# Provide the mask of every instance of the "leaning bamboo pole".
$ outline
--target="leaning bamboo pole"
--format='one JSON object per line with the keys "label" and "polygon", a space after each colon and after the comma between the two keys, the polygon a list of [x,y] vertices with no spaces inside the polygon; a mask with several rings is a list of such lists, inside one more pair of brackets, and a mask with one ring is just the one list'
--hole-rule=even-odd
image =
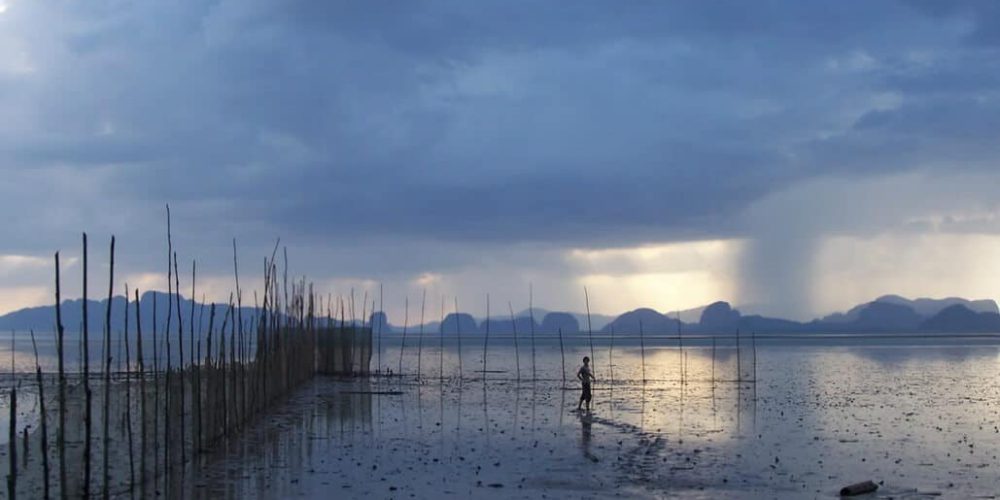
{"label": "leaning bamboo pole", "polygon": [[124,331],[125,369],[125,387],[126,405],[125,412],[126,416],[125,420],[129,453],[129,487],[130,491],[134,488],[135,480],[134,446],[132,421],[131,378],[132,373],[128,322],[129,314],[129,292],[128,285],[126,282],[124,296],[125,300],[124,321]]}
{"label": "leaning bamboo pole", "polygon": [[180,438],[178,443],[180,448],[181,462],[182,468],[186,460],[186,447],[185,443],[186,429],[184,414],[185,414],[185,387],[186,383],[185,378],[184,359],[183,336],[183,322],[181,308],[181,297],[179,291],[179,275],[177,263],[177,255],[175,251],[173,258],[175,285],[174,290],[176,294],[175,300],[177,311],[178,360],[179,404]]}
{"label": "leaning bamboo pole", "polygon": [[61,306],[61,287],[59,257],[59,252],[55,252],[55,290],[56,312],[57,342],[58,374],[58,422],[57,443],[60,489],[60,499],[64,500],[68,499],[65,445],[66,410],[66,380],[64,362],[64,328],[62,323]]}
{"label": "leaning bamboo pole", "polygon": [[[589,299],[589,293],[588,288],[584,287],[585,294],[585,298],[588,320],[588,334],[590,347],[592,366],[596,367],[597,364],[594,351],[593,336],[593,331],[591,323],[591,319]],[[594,369],[592,374],[596,377],[596,371]]]}

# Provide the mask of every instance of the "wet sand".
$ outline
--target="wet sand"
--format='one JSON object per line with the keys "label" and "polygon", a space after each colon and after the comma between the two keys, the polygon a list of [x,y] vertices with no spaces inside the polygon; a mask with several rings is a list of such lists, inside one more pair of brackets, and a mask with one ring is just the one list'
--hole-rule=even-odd
{"label": "wet sand", "polygon": [[[760,346],[757,381],[736,382],[736,355],[731,349],[718,349],[713,367],[710,347],[685,348],[687,368],[682,381],[679,350],[654,343],[646,346],[647,383],[642,383],[640,351],[633,345],[615,346],[613,367],[608,365],[606,345],[596,356],[595,402],[591,414],[574,412],[579,388],[570,382],[564,390],[558,346],[539,345],[535,381],[531,381],[531,360],[522,344],[520,383],[514,379],[512,347],[491,347],[485,384],[481,371],[481,348],[465,347],[465,377],[458,379],[454,346],[446,346],[443,380],[439,378],[439,351],[424,348],[422,379],[415,378],[416,352],[405,351],[403,376],[359,381],[319,377],[224,447],[190,468],[183,483],[186,498],[602,498],[612,496],[643,498],[833,498],[845,484],[871,479],[880,484],[878,498],[993,498],[1000,480],[997,456],[1000,349],[991,345],[797,346]],[[576,360],[590,350],[579,341],[568,348],[566,358]],[[399,350],[383,352],[383,364],[395,367]],[[567,378],[571,378],[577,363],[567,364]]]}

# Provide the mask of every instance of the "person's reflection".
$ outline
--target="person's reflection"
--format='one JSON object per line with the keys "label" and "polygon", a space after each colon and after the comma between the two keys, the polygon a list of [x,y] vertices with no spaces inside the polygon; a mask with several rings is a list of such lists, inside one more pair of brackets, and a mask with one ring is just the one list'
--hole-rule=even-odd
{"label": "person's reflection", "polygon": [[587,459],[593,462],[598,462],[598,458],[591,452],[592,430],[592,413],[588,410],[578,414],[581,425],[581,435],[580,446],[583,456]]}

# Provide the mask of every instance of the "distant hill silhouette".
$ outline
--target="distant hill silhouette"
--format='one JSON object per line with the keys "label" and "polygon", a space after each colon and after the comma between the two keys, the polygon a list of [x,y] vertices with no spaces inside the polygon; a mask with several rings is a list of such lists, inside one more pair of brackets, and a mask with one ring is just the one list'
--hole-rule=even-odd
{"label": "distant hill silhouette", "polygon": [[623,314],[604,327],[601,331],[606,333],[611,331],[632,333],[639,332],[641,326],[644,333],[657,334],[675,334],[678,330],[679,322],[652,309],[646,308],[641,308]]}
{"label": "distant hill silhouette", "polygon": [[1000,332],[1000,314],[993,312],[976,312],[961,304],[955,304],[944,309],[925,321],[920,326],[921,330],[937,332],[952,332],[956,331],[969,332]]}
{"label": "distant hill silhouette", "polygon": [[461,313],[457,314],[451,313],[445,317],[441,331],[445,334],[453,334],[457,333],[468,334],[474,334],[479,333],[479,327],[474,317],[467,313]]}
{"label": "distant hill silhouette", "polygon": [[[616,316],[593,313],[589,317],[590,323],[594,331],[600,331],[607,325],[616,318]],[[579,332],[583,332],[587,330],[588,320],[588,315],[585,313],[566,311],[565,314],[569,314],[575,318],[579,326]],[[552,311],[542,308],[535,307],[533,311],[535,318],[543,318],[548,314],[557,311]],[[526,309],[516,314],[519,316],[529,316],[529,310]]]}
{"label": "distant hill silhouette", "polygon": [[720,301],[709,305],[703,309],[700,317],[699,326],[704,329],[709,330],[729,331],[739,327],[741,316],[739,312],[731,307],[727,302]]}
{"label": "distant hill silhouette", "polygon": [[884,295],[871,302],[858,305],[843,313],[835,313],[825,317],[821,321],[829,323],[839,322],[844,323],[849,323],[857,320],[862,310],[874,303],[886,303],[905,306],[910,308],[919,315],[928,318],[953,305],[960,304],[975,312],[985,312],[1000,313],[997,304],[992,300],[970,300],[954,297],[940,299],[920,298],[912,300],[896,295]]}
{"label": "distant hill silhouette", "polygon": [[[177,306],[166,292],[147,291],[140,296],[140,309],[144,336],[152,332],[155,316],[157,328],[161,332],[165,329],[169,306],[172,324],[171,331],[175,333],[177,326]],[[56,314],[54,305],[26,308],[0,316],[0,329],[24,331],[32,329],[39,333],[55,331]],[[211,304],[203,304],[189,300],[182,295],[180,299],[180,306],[182,326],[185,332],[189,332],[193,324],[195,331],[207,331],[211,314]],[[73,336],[82,331],[83,323],[83,299],[63,300],[62,307],[62,322],[67,335]],[[91,334],[103,332],[108,299],[87,300],[88,326]],[[124,329],[126,300],[120,295],[112,298],[111,328],[115,335]],[[229,304],[216,304],[215,325],[219,328]],[[135,330],[135,304],[133,295],[129,302],[129,323],[130,332]],[[249,327],[250,320],[254,317],[254,308],[244,305],[242,309],[244,324]],[[234,313],[239,317],[239,310],[234,309]],[[154,302],[156,311],[154,316]]]}
{"label": "distant hill silhouette", "polygon": [[[675,335],[679,326],[682,333],[729,333],[738,329],[749,332],[886,333],[927,332],[959,333],[974,332],[1000,332],[1000,310],[994,300],[970,300],[954,297],[939,299],[922,298],[911,300],[895,295],[886,295],[843,312],[806,322],[752,315],[743,315],[728,303],[721,301],[682,312],[682,318],[696,319],[695,311],[700,311],[697,322],[679,322],[674,313],[664,314],[649,308],[634,309],[619,316],[591,315],[596,331],[607,332],[638,333],[640,322],[645,333]],[[534,326],[527,310],[515,317],[518,334],[529,333],[533,325],[536,333],[553,334],[561,328],[564,334],[576,334],[587,331],[587,314],[548,311],[536,307]],[[23,331],[32,329],[41,334],[55,331],[55,306],[42,306],[22,309],[0,316],[0,329]],[[149,291],[142,294],[140,303],[144,336],[151,334],[153,323],[153,305],[155,300],[157,329],[162,332],[165,327],[170,299],[166,293]],[[210,320],[210,305],[194,302],[181,296],[181,318],[185,333],[193,327],[206,333]],[[73,336],[81,329],[83,301],[76,299],[64,301],[62,307],[63,323],[68,335]],[[103,331],[107,299],[88,301],[89,328],[94,336]],[[383,334],[401,334],[402,324],[394,324],[383,312],[375,312],[368,319],[377,332],[381,324]],[[479,334],[485,331],[485,323],[466,313],[458,315],[458,330],[465,334]],[[121,295],[112,299],[112,330],[115,335],[124,328],[125,300]],[[424,323],[424,332],[454,334],[456,330],[456,316],[451,312],[442,323],[435,321]],[[490,322],[490,333],[513,333],[510,316],[494,316]],[[249,328],[255,316],[254,308],[243,304],[242,313],[245,327]],[[229,304],[216,304],[215,324],[218,329]],[[129,316],[130,330],[134,331],[135,305],[130,303]],[[173,303],[171,332],[176,332],[177,305]],[[413,324],[407,326],[410,332],[419,331],[421,325]]]}
{"label": "distant hill silhouette", "polygon": [[539,331],[546,333],[556,333],[561,330],[564,334],[573,334],[581,332],[578,320],[572,314],[557,312],[553,312],[545,315],[540,326]]}
{"label": "distant hill silhouette", "polygon": [[[516,323],[516,330],[519,335],[529,333],[534,329],[536,333],[540,331],[540,327],[537,322],[533,323],[530,317],[525,316],[515,317],[513,325],[510,317],[499,316],[490,318],[489,328],[491,333],[495,333],[510,334],[514,333],[514,328]],[[479,325],[479,331],[485,333],[486,329],[486,322],[484,319]]]}

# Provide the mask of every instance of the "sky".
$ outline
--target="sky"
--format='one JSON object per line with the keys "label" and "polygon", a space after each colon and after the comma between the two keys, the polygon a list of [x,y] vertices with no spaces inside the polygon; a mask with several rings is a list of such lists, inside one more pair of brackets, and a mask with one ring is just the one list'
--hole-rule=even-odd
{"label": "sky", "polygon": [[192,262],[197,261],[197,295],[224,302],[233,286],[233,238],[245,289],[260,285],[264,260],[278,241],[288,249],[291,275],[305,275],[322,294],[372,296],[384,285],[385,308],[394,319],[426,289],[432,312],[457,295],[462,309],[482,316],[488,292],[495,310],[526,308],[531,287],[535,306],[583,311],[586,286],[593,311],[612,314],[643,306],[669,312],[725,299],[749,311],[807,320],[890,292],[908,296],[1000,298],[1000,168],[1000,4],[989,1],[793,1],[635,2],[421,1],[180,0],[175,2],[32,0],[0,0],[0,211],[0,312],[53,301],[53,253],[61,250],[65,296],[79,295],[81,232],[90,235],[91,295],[107,294],[108,241],[117,236],[115,287],[165,288],[167,203],[186,291]]}

